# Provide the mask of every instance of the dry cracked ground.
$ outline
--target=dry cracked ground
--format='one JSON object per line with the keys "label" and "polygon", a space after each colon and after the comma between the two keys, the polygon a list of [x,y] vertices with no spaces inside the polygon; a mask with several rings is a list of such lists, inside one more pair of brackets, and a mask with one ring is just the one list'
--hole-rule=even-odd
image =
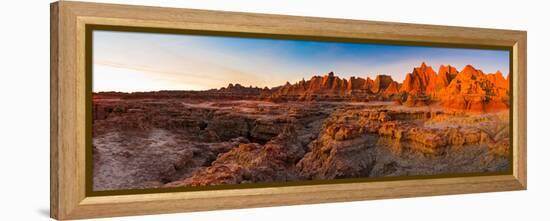
{"label": "dry cracked ground", "polygon": [[446,111],[436,105],[417,107],[407,107],[389,102],[291,102],[279,103],[260,101],[233,101],[178,99],[94,99],[93,144],[93,187],[94,191],[109,190],[211,185],[351,178],[472,173],[508,171],[509,167],[509,125],[507,111],[475,114],[456,111]]}

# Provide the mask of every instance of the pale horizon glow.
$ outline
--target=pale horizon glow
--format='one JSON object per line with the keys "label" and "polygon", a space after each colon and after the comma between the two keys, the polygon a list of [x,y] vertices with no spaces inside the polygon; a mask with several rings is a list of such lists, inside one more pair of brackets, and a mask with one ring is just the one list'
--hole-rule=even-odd
{"label": "pale horizon glow", "polygon": [[324,75],[332,71],[337,76],[348,79],[352,77],[373,78],[378,74],[389,74],[395,80],[401,83],[407,74],[424,62],[437,72],[440,65],[452,65],[460,71],[465,65],[470,64],[486,73],[493,73],[500,70],[506,79],[509,71],[509,52],[501,50],[467,49],[356,43],[350,43],[292,40],[187,35],[108,31],[93,31],[93,78],[92,83],[94,92],[109,91],[131,92],[142,91],[177,90],[204,90],[225,87],[230,83],[246,86],[273,87],[282,85],[287,82],[294,83],[302,79],[308,79],[315,75]]}

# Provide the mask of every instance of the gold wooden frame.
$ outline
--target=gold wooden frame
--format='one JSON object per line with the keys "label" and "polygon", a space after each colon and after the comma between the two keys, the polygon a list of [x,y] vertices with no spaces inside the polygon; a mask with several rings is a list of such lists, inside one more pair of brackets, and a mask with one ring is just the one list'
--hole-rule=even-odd
{"label": "gold wooden frame", "polygon": [[[51,4],[51,142],[50,146],[51,176],[51,217],[59,219],[68,219],[132,215],[268,206],[421,196],[499,191],[522,190],[527,188],[526,137],[526,79],[526,59],[527,35],[525,31],[503,30],[380,22],[229,12],[152,7],[72,2],[62,1]],[[436,44],[475,45],[479,47],[511,47],[512,101],[512,175],[499,175],[410,180],[325,184],[312,186],[292,186],[143,194],[107,196],[90,196],[86,194],[86,160],[86,87],[87,79],[85,73],[85,27],[90,24],[101,25],[164,28],[173,29],[288,36],[302,36],[350,39],[365,39],[384,41],[414,42],[418,44]]]}

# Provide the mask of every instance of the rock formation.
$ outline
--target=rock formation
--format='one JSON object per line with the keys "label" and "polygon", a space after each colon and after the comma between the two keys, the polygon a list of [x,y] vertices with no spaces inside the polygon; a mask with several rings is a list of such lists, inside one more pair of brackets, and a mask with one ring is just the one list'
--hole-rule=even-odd
{"label": "rock formation", "polygon": [[299,143],[291,125],[283,130],[281,134],[263,146],[256,143],[251,143],[241,144],[227,152],[222,154],[209,166],[196,170],[189,178],[169,183],[165,187],[182,186],[201,186],[227,184],[252,183],[264,182],[283,181],[298,180],[300,176],[298,172],[295,168],[295,163],[302,158],[305,152]]}
{"label": "rock formation", "polygon": [[441,86],[441,88],[434,88],[437,90],[444,89],[442,88],[447,87],[450,82],[455,78],[458,73],[457,69],[454,67],[450,65],[444,66],[445,65],[441,65],[438,72],[438,76],[437,85]]}
{"label": "rock formation", "polygon": [[[299,102],[268,102],[257,99],[247,100],[232,100],[220,99],[221,95],[208,91],[201,95],[187,97],[177,93],[163,98],[157,97],[170,92],[155,93],[156,99],[150,99],[147,94],[104,94],[93,98],[93,126],[94,190],[102,190],[188,186],[204,186],[229,184],[295,181],[304,180],[398,176],[471,172],[503,171],[509,168],[510,139],[507,112],[477,114],[468,112],[452,112],[441,109],[400,107],[390,102]],[[430,104],[421,96],[409,96],[404,105],[417,107]],[[396,82],[390,82],[381,94],[392,94],[398,87]],[[355,77],[355,83],[376,82],[366,79],[362,82]]]}
{"label": "rock formation", "polygon": [[449,84],[440,94],[438,98],[441,101],[443,106],[450,109],[471,111],[476,112],[490,112],[504,110],[508,108],[508,102],[509,98],[508,93],[508,84],[500,72],[493,74],[486,75],[481,70],[475,69],[472,65],[467,65],[462,71],[458,73],[454,79]]}
{"label": "rock formation", "polygon": [[380,95],[388,93],[384,93],[389,86],[393,87],[389,92],[396,91],[397,83],[388,75],[379,75],[373,80],[369,78],[351,77],[349,80],[336,77],[332,71],[326,75],[322,76],[315,76],[308,80],[302,80],[294,84],[290,84],[289,82],[282,86],[272,88],[269,92],[263,92],[263,98],[274,101],[287,101],[298,100],[302,101],[323,100],[347,101],[352,100],[356,101],[367,100],[373,97],[377,99],[382,98]]}
{"label": "rock formation", "polygon": [[271,90],[262,92],[262,97],[274,101],[289,101],[293,100],[310,101],[315,100],[350,101],[395,100],[410,106],[421,106],[436,102],[441,102],[443,106],[451,110],[461,110],[477,112],[493,112],[508,109],[508,79],[503,77],[500,71],[493,74],[486,74],[470,65],[468,65],[459,73],[455,67],[448,65],[441,65],[437,73],[428,64],[422,63],[419,67],[415,67],[412,72],[406,75],[405,79],[401,85],[388,75],[379,75],[373,80],[369,78],[352,77],[348,80],[339,78],[332,72],[323,76],[315,76],[308,80],[302,80],[294,84],[287,83],[283,86],[272,88]]}
{"label": "rock formation", "polygon": [[390,82],[388,86],[384,90],[382,94],[386,96],[387,97],[398,94],[399,92],[399,86],[397,82],[393,81],[391,82]]}
{"label": "rock formation", "polygon": [[92,109],[93,159],[94,167],[93,190],[105,190],[275,182],[397,176],[426,175],[507,171],[510,167],[510,137],[509,112],[509,92],[510,76],[504,77],[500,71],[486,74],[469,64],[459,71],[451,65],[440,66],[437,73],[427,64],[423,63],[408,74],[401,85],[388,75],[378,75],[374,79],[357,77],[341,78],[332,73],[270,88],[246,87],[239,84],[230,84],[226,87],[202,91],[166,91],[126,93],[104,92],[93,94]]}
{"label": "rock formation", "polygon": [[[496,112],[508,109],[509,91],[509,75],[505,78],[500,71],[490,74],[486,74],[470,65],[465,66],[459,73],[455,67],[448,65],[441,65],[437,73],[424,62],[418,67],[414,67],[412,72],[407,74],[402,84],[395,81],[388,75],[377,75],[374,80],[370,78],[352,77],[348,79],[338,77],[332,72],[322,76],[314,76],[307,80],[303,79],[295,83],[287,82],[283,85],[271,88],[245,87],[239,84],[230,84],[226,87],[204,91],[168,91],[127,93],[105,92],[94,95],[98,98],[108,97],[129,99],[162,98],[218,99],[233,100],[262,100],[278,102],[297,101],[383,101],[390,100],[410,106],[423,106],[435,103],[441,103],[443,107],[452,110],[480,112]],[[103,118],[101,107],[97,112],[97,118]]]}
{"label": "rock formation", "polygon": [[377,75],[377,77],[375,79],[371,88],[371,92],[376,94],[383,91],[388,88],[388,86],[392,83],[394,83],[393,79],[388,75]]}
{"label": "rock formation", "polygon": [[415,67],[412,73],[407,74],[405,79],[400,90],[402,92],[406,92],[407,94],[415,96],[430,93],[435,90],[436,79],[437,77],[435,71],[429,66],[428,66],[423,62],[420,67]]}

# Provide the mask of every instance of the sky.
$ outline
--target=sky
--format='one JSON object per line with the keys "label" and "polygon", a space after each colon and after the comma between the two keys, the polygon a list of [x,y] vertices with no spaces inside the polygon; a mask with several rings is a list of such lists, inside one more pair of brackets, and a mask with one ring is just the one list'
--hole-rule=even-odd
{"label": "sky", "polygon": [[453,65],[460,71],[465,65],[470,64],[486,73],[493,73],[500,70],[506,78],[509,71],[509,52],[501,50],[469,49],[358,43],[251,38],[150,33],[94,30],[93,35],[93,92],[118,91],[125,92],[171,90],[203,90],[224,87],[231,83],[238,83],[245,86],[271,87],[310,78],[314,75],[323,75],[332,71],[339,77],[348,78],[352,76],[373,78],[378,74],[389,74],[395,81],[402,82],[407,74],[424,62],[437,72],[440,65]]}

